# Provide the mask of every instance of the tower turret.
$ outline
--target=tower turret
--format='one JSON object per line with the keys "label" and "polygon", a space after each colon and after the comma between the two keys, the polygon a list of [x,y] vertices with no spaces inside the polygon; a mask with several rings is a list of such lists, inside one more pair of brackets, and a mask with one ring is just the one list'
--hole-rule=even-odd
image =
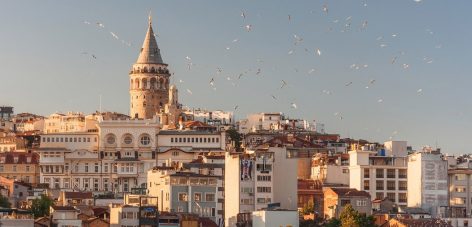
{"label": "tower turret", "polygon": [[134,63],[129,74],[130,80],[130,113],[131,117],[136,118],[151,119],[155,114],[160,112],[168,102],[169,98],[169,90],[170,74],[167,68],[168,65],[163,62],[152,27],[152,19],[149,15],[148,29],[138,58],[135,64]]}

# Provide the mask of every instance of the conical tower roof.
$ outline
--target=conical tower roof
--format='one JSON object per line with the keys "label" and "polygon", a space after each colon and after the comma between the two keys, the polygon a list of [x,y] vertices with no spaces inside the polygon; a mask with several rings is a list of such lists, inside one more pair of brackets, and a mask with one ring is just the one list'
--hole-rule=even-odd
{"label": "conical tower roof", "polygon": [[164,64],[156,41],[152,27],[152,20],[150,15],[149,17],[149,23],[148,28],[139,56],[136,63],[145,64],[153,64],[151,63],[160,64]]}

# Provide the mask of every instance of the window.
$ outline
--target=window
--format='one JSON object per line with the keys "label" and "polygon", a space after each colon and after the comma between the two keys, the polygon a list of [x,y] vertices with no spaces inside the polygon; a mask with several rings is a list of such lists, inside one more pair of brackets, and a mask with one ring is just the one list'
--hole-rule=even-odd
{"label": "window", "polygon": [[178,196],[178,200],[181,201],[188,201],[187,194],[185,193],[179,193]]}
{"label": "window", "polygon": [[398,185],[398,189],[401,190],[402,190],[406,191],[407,189],[407,181],[400,181],[397,183],[399,183]]}
{"label": "window", "polygon": [[376,178],[384,178],[384,169],[376,169]]}
{"label": "window", "polygon": [[357,199],[356,204],[358,207],[363,206],[367,206],[367,201],[365,200],[358,200]]}
{"label": "window", "polygon": [[85,163],[85,172],[88,172],[89,170],[89,168],[88,163]]}
{"label": "window", "polygon": [[16,172],[17,170],[17,166],[15,164],[13,167],[13,172]]}
{"label": "window", "polygon": [[384,197],[384,193],[382,192],[377,192],[376,195],[376,199],[383,199]]}
{"label": "window", "polygon": [[465,180],[466,179],[466,175],[464,174],[456,174],[455,176],[455,180],[459,180],[457,181],[461,180]]}
{"label": "window", "polygon": [[342,173],[346,173],[345,174],[349,173],[349,170],[347,169],[342,169]]}
{"label": "window", "polygon": [[407,170],[403,169],[400,169],[398,175],[399,173],[399,178],[407,178]]}
{"label": "window", "polygon": [[384,181],[382,180],[377,180],[376,183],[376,190],[384,190]]}
{"label": "window", "polygon": [[257,187],[257,192],[260,193],[270,193],[271,191],[271,187]]}
{"label": "window", "polygon": [[150,137],[146,135],[145,135],[141,137],[141,144],[145,146],[146,146],[150,144]]}
{"label": "window", "polygon": [[395,181],[387,181],[387,190],[395,190]]}
{"label": "window", "polygon": [[463,186],[456,186],[455,189],[456,192],[466,192],[466,188]]}
{"label": "window", "polygon": [[270,203],[271,201],[271,199],[269,198],[257,198],[257,203],[261,204]]}
{"label": "window", "polygon": [[201,193],[194,193],[194,201],[201,201]]}
{"label": "window", "polygon": [[126,135],[123,140],[124,144],[129,145],[132,143],[132,139],[131,135]]}
{"label": "window", "polygon": [[215,194],[211,193],[206,193],[205,196],[205,201],[207,202],[211,202],[215,201]]}
{"label": "window", "polygon": [[26,168],[26,172],[29,172],[30,170],[30,166],[27,165]]}
{"label": "window", "polygon": [[348,199],[341,199],[341,206],[343,207],[348,204],[350,204],[350,200]]}
{"label": "window", "polygon": [[387,169],[387,178],[395,178],[395,169]]}
{"label": "window", "polygon": [[175,142],[174,141],[174,138],[171,138],[171,143]]}
{"label": "window", "polygon": [[369,180],[364,180],[364,190],[370,190],[370,184]]}
{"label": "window", "polygon": [[407,194],[405,193],[400,193],[398,194],[399,198],[399,202],[402,203],[406,203],[407,201]]}
{"label": "window", "polygon": [[370,178],[370,172],[368,168],[365,168],[364,171],[364,178]]}
{"label": "window", "polygon": [[258,175],[257,178],[258,181],[271,181],[271,177],[269,174],[268,176],[264,175]]}
{"label": "window", "polygon": [[95,163],[95,172],[98,173],[99,171],[99,167],[98,163]]}
{"label": "window", "polygon": [[387,197],[390,201],[395,202],[396,202],[396,198],[395,193],[387,193]]}
{"label": "window", "polygon": [[113,144],[114,144],[116,140],[114,135],[108,135],[106,140],[108,144],[112,145]]}

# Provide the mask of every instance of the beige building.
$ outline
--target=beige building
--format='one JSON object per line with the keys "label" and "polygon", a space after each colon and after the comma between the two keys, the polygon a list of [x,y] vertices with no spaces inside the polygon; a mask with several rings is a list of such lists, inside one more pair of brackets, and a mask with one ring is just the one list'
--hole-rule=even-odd
{"label": "beige building", "polygon": [[472,168],[456,168],[448,170],[449,206],[449,217],[454,218],[472,218]]}
{"label": "beige building", "polygon": [[67,114],[57,113],[52,114],[44,120],[44,127],[43,132],[47,134],[52,133],[60,133],[81,132],[87,132],[91,130],[95,130],[97,121],[95,120],[93,116],[85,116],[83,113],[69,112]]}
{"label": "beige building", "polygon": [[7,178],[33,184],[39,183],[39,165],[38,167],[39,159],[39,155],[35,153],[17,152],[5,152],[0,154],[0,175]]}
{"label": "beige building", "polygon": [[352,188],[332,188],[328,187],[323,189],[324,199],[324,218],[327,219],[334,218],[332,217],[338,218],[343,209],[345,205],[350,204],[357,211],[362,214],[370,215],[372,212],[372,207],[371,198],[370,194],[364,191],[360,191]]}

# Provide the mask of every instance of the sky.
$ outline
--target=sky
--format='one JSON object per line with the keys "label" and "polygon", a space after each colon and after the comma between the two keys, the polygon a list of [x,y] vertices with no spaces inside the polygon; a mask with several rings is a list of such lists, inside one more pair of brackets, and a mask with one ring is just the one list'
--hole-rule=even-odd
{"label": "sky", "polygon": [[[324,123],[327,133],[339,133],[342,137],[359,138],[381,142],[388,140],[405,140],[417,150],[425,145],[441,148],[444,153],[452,154],[471,153],[468,144],[472,129],[471,69],[469,65],[472,58],[471,1],[412,0],[292,1],[266,0],[218,1],[201,0],[197,1],[130,1],[114,0],[92,1],[1,1],[0,6],[0,105],[12,105],[16,113],[25,112],[47,115],[56,112],[76,111],[90,113],[100,109],[104,110],[129,114],[129,70],[136,60],[145,35],[150,11],[157,40],[163,59],[173,74],[172,81],[179,88],[179,99],[184,106],[233,111],[238,119],[245,118],[251,112],[282,112],[292,118],[299,118]],[[214,85],[209,84],[213,77]]]}

